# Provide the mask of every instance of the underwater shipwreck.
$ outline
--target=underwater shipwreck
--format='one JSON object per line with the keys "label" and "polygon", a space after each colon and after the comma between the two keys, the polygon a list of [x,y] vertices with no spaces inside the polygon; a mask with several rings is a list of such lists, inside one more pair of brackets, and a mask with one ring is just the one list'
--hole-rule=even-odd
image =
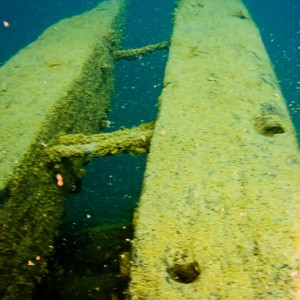
{"label": "underwater shipwreck", "polygon": [[[141,194],[132,224],[133,233],[128,247],[115,262],[121,270],[117,280],[105,274],[103,281],[109,287],[110,281],[121,280],[127,286],[118,294],[102,294],[101,279],[88,296],[66,294],[65,299],[183,299],[187,300],[210,299],[300,299],[300,216],[299,212],[300,184],[300,157],[294,128],[270,60],[261,40],[260,33],[242,2],[238,0],[177,0],[174,16],[173,32],[170,41],[162,41],[137,49],[120,49],[123,22],[126,17],[127,0],[107,0],[88,12],[61,21],[47,29],[38,39],[11,58],[0,70],[0,267],[0,298],[5,300],[16,299],[36,299],[36,290],[49,272],[49,262],[55,251],[54,243],[64,211],[64,203],[68,194],[77,190],[84,172],[83,165],[93,157],[126,153],[147,155],[146,169]],[[152,122],[108,133],[101,133],[103,122],[109,113],[110,99],[114,91],[114,63],[122,59],[132,60],[159,50],[169,51],[162,92],[158,100],[159,110],[158,118]],[[103,256],[105,239],[95,239],[99,250],[99,256]],[[109,233],[112,237],[123,239],[121,235]]]}

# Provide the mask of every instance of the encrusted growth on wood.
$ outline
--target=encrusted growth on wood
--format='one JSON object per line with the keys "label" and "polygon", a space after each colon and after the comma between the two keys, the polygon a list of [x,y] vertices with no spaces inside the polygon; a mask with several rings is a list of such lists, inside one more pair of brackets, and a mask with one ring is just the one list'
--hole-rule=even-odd
{"label": "encrusted growth on wood", "polygon": [[164,41],[156,44],[152,44],[141,48],[124,50],[119,50],[114,52],[114,56],[115,60],[125,59],[128,60],[134,60],[154,52],[158,50],[166,50],[169,48],[170,42],[168,41]]}
{"label": "encrusted growth on wood", "polygon": [[48,154],[51,161],[59,161],[63,158],[74,158],[85,157],[100,156],[117,155],[124,152],[134,154],[146,153],[148,151],[153,129],[154,122],[151,123],[143,124],[138,127],[134,127],[130,129],[124,129],[109,133],[96,134],[88,136],[81,134],[71,134],[60,137],[58,145],[53,146],[48,149]]}

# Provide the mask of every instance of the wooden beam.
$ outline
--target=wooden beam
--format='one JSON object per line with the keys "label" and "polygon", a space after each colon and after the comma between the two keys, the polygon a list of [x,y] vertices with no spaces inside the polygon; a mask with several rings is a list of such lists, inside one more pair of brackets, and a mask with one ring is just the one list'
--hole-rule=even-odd
{"label": "wooden beam", "polygon": [[128,60],[133,60],[138,59],[141,57],[149,54],[159,50],[167,50],[169,47],[169,41],[164,41],[156,44],[152,44],[141,48],[124,50],[118,50],[114,52],[114,56],[115,60],[125,59]]}

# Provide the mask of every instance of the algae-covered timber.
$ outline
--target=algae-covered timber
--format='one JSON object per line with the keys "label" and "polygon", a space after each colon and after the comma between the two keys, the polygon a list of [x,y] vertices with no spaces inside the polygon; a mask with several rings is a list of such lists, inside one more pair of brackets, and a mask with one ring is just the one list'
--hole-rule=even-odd
{"label": "algae-covered timber", "polygon": [[[78,162],[70,160],[66,163],[49,164],[45,149],[56,141],[59,136],[71,133],[92,134],[98,132],[109,107],[109,98],[113,91],[114,52],[117,44],[116,24],[120,24],[125,1],[112,0],[101,3],[94,9],[81,15],[60,21],[47,30],[33,43],[21,51],[0,68],[0,195],[1,199],[0,220],[0,299],[30,299],[35,285],[46,272],[47,258],[53,250],[53,239],[62,216],[65,196],[70,189],[75,189],[77,178],[81,173]],[[56,174],[63,176],[63,185],[57,186]]]}
{"label": "algae-covered timber", "polygon": [[160,97],[159,117],[156,121],[148,157],[142,193],[135,216],[130,291],[131,299],[155,300],[166,299],[179,300],[220,299],[236,300],[245,299],[300,299],[300,285],[300,216],[299,212],[300,182],[300,158],[293,127],[275,75],[257,29],[245,7],[239,0],[182,0],[178,3],[164,81],[164,88]]}
{"label": "algae-covered timber", "polygon": [[114,57],[116,61],[121,59],[132,60],[138,59],[144,56],[152,53],[159,50],[167,50],[169,47],[170,42],[168,41],[164,41],[159,43],[148,45],[144,47],[136,49],[118,50],[114,52]]}
{"label": "algae-covered timber", "polygon": [[50,147],[47,151],[50,161],[57,162],[67,158],[84,158],[88,159],[95,156],[100,156],[117,155],[121,153],[139,154],[148,152],[151,138],[152,136],[153,123],[149,123],[128,129],[124,129],[109,133],[96,134],[87,136],[82,134],[74,134],[62,136],[58,139],[57,145]]}

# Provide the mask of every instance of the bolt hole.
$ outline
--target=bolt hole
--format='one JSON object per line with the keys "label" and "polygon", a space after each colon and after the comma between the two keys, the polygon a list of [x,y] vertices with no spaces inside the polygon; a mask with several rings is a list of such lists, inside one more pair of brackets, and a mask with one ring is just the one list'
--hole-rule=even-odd
{"label": "bolt hole", "polygon": [[285,130],[277,116],[262,116],[258,118],[257,117],[255,124],[257,131],[261,134],[268,137],[272,137],[276,134],[281,134],[285,132]]}
{"label": "bolt hole", "polygon": [[248,18],[245,13],[241,10],[237,10],[233,12],[232,15],[232,16],[243,20],[248,19]]}
{"label": "bolt hole", "polygon": [[267,127],[263,128],[262,133],[263,135],[272,137],[273,136],[276,134],[279,134],[284,133],[284,128],[279,124],[271,126],[265,126]]}
{"label": "bolt hole", "polygon": [[172,279],[178,282],[187,284],[190,283],[194,282],[201,272],[197,262],[195,260],[194,262],[181,264],[175,264],[171,267],[168,270],[168,274],[169,273]]}

